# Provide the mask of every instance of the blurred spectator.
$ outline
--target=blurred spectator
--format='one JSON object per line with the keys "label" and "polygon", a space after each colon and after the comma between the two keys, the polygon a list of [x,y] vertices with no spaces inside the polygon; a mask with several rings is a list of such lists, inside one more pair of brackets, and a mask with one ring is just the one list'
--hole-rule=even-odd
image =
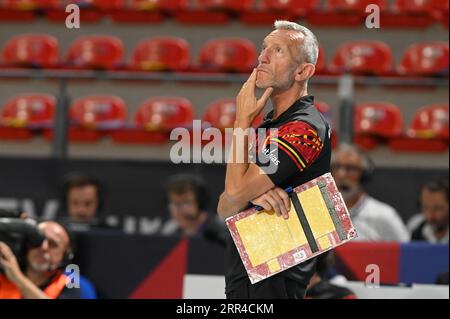
{"label": "blurred spectator", "polygon": [[167,196],[168,205],[173,227],[171,231],[166,230],[164,234],[174,233],[194,237],[201,237],[225,245],[226,241],[227,231],[226,227],[222,221],[217,217],[217,214],[212,214],[208,212],[209,194],[206,184],[200,177],[194,175],[184,174],[179,174],[169,178],[165,188]]}
{"label": "blurred spectator", "polygon": [[358,299],[354,292],[347,288],[336,285],[330,282],[327,278],[328,273],[333,264],[334,254],[331,250],[330,252],[326,252],[318,256],[316,259],[317,260],[316,271],[311,279],[307,289],[306,298],[309,299]]}
{"label": "blurred spectator", "polygon": [[449,196],[448,179],[441,178],[437,178],[428,181],[421,186],[419,194],[419,203],[421,214],[418,214],[412,217],[408,223],[408,227],[411,232],[411,240],[416,241],[426,241],[430,243],[448,243],[449,239]]}
{"label": "blurred spectator", "polygon": [[79,299],[81,295],[80,289],[67,287],[66,282],[70,281],[63,272],[63,270],[73,257],[72,242],[70,232],[60,224],[53,221],[47,221],[39,224],[38,228],[44,234],[45,239],[39,247],[27,249],[25,253],[25,265],[21,268],[18,262],[18,257],[12,251],[9,246],[4,243],[0,242],[0,265],[4,273],[0,275],[0,299],[18,299],[22,298],[29,299]]}
{"label": "blurred spectator", "polygon": [[392,241],[405,242],[409,240],[409,235],[406,227],[395,209],[387,204],[375,199],[366,193],[362,186],[370,179],[373,169],[373,164],[369,157],[357,147],[349,144],[342,144],[332,153],[331,166],[331,172],[341,193],[349,211],[354,225],[358,234],[357,240],[364,241]]}
{"label": "blurred spectator", "polygon": [[76,221],[89,223],[95,220],[100,209],[101,205],[101,188],[99,182],[93,178],[89,176],[76,173],[72,173],[67,176],[65,182],[63,190],[64,194],[63,195],[64,198],[62,207],[66,210],[67,214],[72,220]]}
{"label": "blurred spectator", "polygon": [[64,222],[68,222],[74,230],[83,231],[88,230],[92,227],[110,227],[102,217],[102,209],[104,197],[104,191],[99,181],[93,177],[80,173],[71,173],[66,176],[62,189],[61,216],[65,216],[68,220],[63,217]]}

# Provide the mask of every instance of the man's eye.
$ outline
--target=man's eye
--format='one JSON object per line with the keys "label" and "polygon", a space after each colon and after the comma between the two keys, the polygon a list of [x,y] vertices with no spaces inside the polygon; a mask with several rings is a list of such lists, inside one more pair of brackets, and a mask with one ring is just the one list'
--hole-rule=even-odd
{"label": "man's eye", "polygon": [[282,49],[278,47],[277,49],[276,47],[276,52],[282,52]]}

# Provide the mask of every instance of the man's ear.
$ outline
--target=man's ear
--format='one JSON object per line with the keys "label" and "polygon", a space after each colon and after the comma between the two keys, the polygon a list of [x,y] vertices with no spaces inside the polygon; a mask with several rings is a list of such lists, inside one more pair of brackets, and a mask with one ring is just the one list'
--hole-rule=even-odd
{"label": "man's ear", "polygon": [[315,65],[311,63],[303,63],[298,67],[297,72],[295,78],[296,81],[301,82],[308,80],[311,76],[312,77],[315,72]]}

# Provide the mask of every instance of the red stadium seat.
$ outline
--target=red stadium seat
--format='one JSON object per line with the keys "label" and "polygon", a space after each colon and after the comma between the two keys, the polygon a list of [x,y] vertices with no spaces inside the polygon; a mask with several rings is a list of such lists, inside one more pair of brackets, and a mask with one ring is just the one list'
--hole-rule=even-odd
{"label": "red stadium seat", "polygon": [[2,55],[3,63],[9,66],[28,67],[41,67],[46,68],[54,66],[58,63],[59,50],[57,39],[50,35],[38,34],[25,34],[23,35],[15,36],[6,43],[2,51]]}
{"label": "red stadium seat", "polygon": [[448,141],[449,137],[449,104],[435,104],[433,105],[425,106],[418,110],[413,118],[411,126],[407,133],[409,137],[424,138],[434,138],[443,139]]}
{"label": "red stadium seat", "polygon": [[119,97],[107,95],[94,95],[80,98],[74,101],[70,107],[69,116],[71,124],[85,128],[106,130],[119,128],[124,125],[127,115],[127,108],[125,102]]}
{"label": "red stadium seat", "polygon": [[118,38],[113,36],[97,36],[88,36],[80,37],[71,44],[66,57],[66,63],[70,66],[85,68],[113,69],[121,65],[124,57],[124,49],[122,41]]}
{"label": "red stadium seat", "polygon": [[[70,124],[68,134],[69,141],[84,142],[93,142],[97,141],[111,131],[122,128],[125,124],[127,113],[127,108],[125,103],[120,97],[105,95],[94,95],[80,98],[74,101],[69,108],[69,116]],[[47,139],[53,139],[54,132],[50,130],[44,133]]]}
{"label": "red stadium seat", "polygon": [[60,0],[3,0],[0,6],[3,8],[11,10],[33,10],[42,9],[57,8],[60,4]]}
{"label": "red stadium seat", "polygon": [[312,11],[318,7],[320,3],[320,0],[262,0],[261,5],[263,10],[287,11],[292,12],[300,16],[304,16],[308,12]]}
{"label": "red stadium seat", "polygon": [[182,23],[189,24],[223,24],[229,21],[231,14],[238,14],[251,9],[254,3],[254,0],[195,0],[192,6],[187,7],[189,8],[175,14],[176,20]]}
{"label": "red stadium seat", "polygon": [[366,7],[372,4],[377,5],[381,11],[385,11],[388,6],[388,0],[327,0],[325,3],[325,9],[332,11],[349,12],[365,14]]}
{"label": "red stadium seat", "polygon": [[383,75],[390,73],[393,67],[393,57],[390,47],[385,43],[378,41],[355,41],[346,43],[339,48],[336,52],[331,63],[330,68],[331,71],[340,73],[345,72],[356,74]]}
{"label": "red stadium seat", "polygon": [[75,100],[72,104],[69,110],[69,118],[72,126],[69,129],[69,140],[81,142],[93,142],[98,140],[110,131],[116,130],[122,128],[125,124],[127,116],[127,108],[125,103],[121,98],[114,96],[88,96]]}
{"label": "red stadium seat", "polygon": [[257,56],[255,45],[250,41],[245,39],[231,38],[223,38],[221,39],[211,40],[206,43],[200,48],[199,61],[200,68],[205,70],[229,72],[248,72],[256,66]]}
{"label": "red stadium seat", "polygon": [[174,11],[185,9],[187,5],[188,0],[131,0],[130,8],[137,10],[142,10],[151,11],[155,10]]}
{"label": "red stadium seat", "polygon": [[135,116],[135,123],[139,126],[151,131],[160,130],[169,131],[177,127],[191,127],[194,115],[194,109],[191,102],[185,98],[171,97],[154,97],[156,98],[151,98],[143,102],[140,106]]}
{"label": "red stadium seat", "polygon": [[443,152],[448,149],[449,139],[449,108],[448,104],[436,104],[434,105],[424,106],[417,111],[407,132],[406,136],[394,139],[389,142],[389,147],[393,150],[407,152]]}
{"label": "red stadium seat", "polygon": [[[236,114],[236,103],[235,99],[221,99],[214,102],[207,106],[206,110],[202,118],[203,121],[206,126],[211,126],[219,129],[223,131],[227,128],[233,128],[235,120]],[[262,123],[263,116],[262,112],[255,120],[253,123],[253,127],[257,127],[258,125]]]}
{"label": "red stadium seat", "polygon": [[375,102],[368,102],[359,104],[355,107],[354,126],[355,142],[365,149],[372,149],[377,146],[380,142],[401,136],[403,133],[403,117],[399,107],[391,103]]}
{"label": "red stadium seat", "polygon": [[410,13],[423,13],[427,14],[432,15],[438,12],[448,11],[449,7],[449,2],[441,0],[422,0],[418,1],[406,0],[395,0],[392,6],[392,10],[396,12],[412,14]]}
{"label": "red stadium seat", "polygon": [[6,101],[1,113],[0,124],[0,139],[9,139],[26,140],[32,138],[35,130],[45,129],[51,126],[53,121],[55,109],[56,101],[54,97],[46,94],[33,94],[24,94],[15,96]]}
{"label": "red stadium seat", "polygon": [[122,143],[163,143],[169,140],[170,131],[175,128],[180,127],[191,128],[194,115],[194,108],[191,102],[185,98],[175,97],[155,97],[147,100],[142,103],[135,114],[133,127],[110,133],[112,138],[115,142]]}
{"label": "red stadium seat", "polygon": [[128,0],[61,0],[59,6],[45,12],[47,19],[53,22],[62,23],[66,20],[68,14],[65,10],[68,4],[76,4],[80,9],[80,20],[82,24],[89,23],[97,22],[101,20],[105,15],[118,13],[122,12],[125,8],[125,2]]}
{"label": "red stadium seat", "polygon": [[233,11],[238,12],[244,11],[250,9],[253,5],[255,1],[253,0],[195,0],[195,4],[198,9],[217,10],[229,10]]}
{"label": "red stadium seat", "polygon": [[366,134],[373,135],[384,138],[391,138],[400,136],[403,132],[403,119],[401,111],[399,107],[391,103],[379,102],[367,102],[359,104],[355,107],[354,132],[357,134]]}
{"label": "red stadium seat", "polygon": [[84,8],[95,9],[102,11],[107,11],[120,10],[124,8],[126,0],[69,0],[64,2],[69,3],[77,4],[80,8]]}
{"label": "red stadium seat", "polygon": [[177,12],[185,8],[188,0],[131,0],[127,7],[119,11],[112,13],[111,17],[113,21],[118,22],[148,24],[160,23],[166,18],[165,14]]}
{"label": "red stadium seat", "polygon": [[403,56],[399,69],[400,74],[416,76],[425,76],[444,75],[448,76],[449,60],[449,46],[448,42],[426,42],[424,43],[416,43],[407,48]]}
{"label": "red stadium seat", "polygon": [[385,12],[387,8],[387,0],[327,0],[323,10],[311,14],[306,17],[308,22],[313,25],[335,26],[352,26],[361,25],[367,16],[366,9],[367,6],[373,4],[378,6],[381,12]]}
{"label": "red stadium seat", "polygon": [[275,20],[283,20],[294,21],[301,17],[303,17],[318,7],[320,0],[262,0],[259,7],[255,9],[246,11],[241,14],[240,18],[242,22],[250,25],[267,24],[272,25]]}
{"label": "red stadium seat", "polygon": [[436,0],[422,0],[418,1],[406,0],[394,0],[392,7],[391,14],[382,19],[385,26],[404,27],[427,27],[436,21],[439,20],[445,23],[446,20],[448,27],[448,1]]}
{"label": "red stadium seat", "polygon": [[182,71],[187,69],[190,65],[191,60],[189,43],[185,40],[181,38],[171,37],[164,38],[154,38],[142,41],[135,47],[132,57],[131,66],[136,69],[158,71]]}

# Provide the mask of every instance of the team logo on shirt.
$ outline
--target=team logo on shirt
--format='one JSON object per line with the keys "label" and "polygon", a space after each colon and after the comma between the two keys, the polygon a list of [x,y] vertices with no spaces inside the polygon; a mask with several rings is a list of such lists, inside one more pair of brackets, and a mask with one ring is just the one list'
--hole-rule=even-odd
{"label": "team logo on shirt", "polygon": [[262,153],[270,159],[272,163],[273,163],[278,166],[280,164],[280,160],[278,158],[277,154],[278,149],[276,148],[275,148],[271,150],[268,148],[264,148],[262,152]]}

